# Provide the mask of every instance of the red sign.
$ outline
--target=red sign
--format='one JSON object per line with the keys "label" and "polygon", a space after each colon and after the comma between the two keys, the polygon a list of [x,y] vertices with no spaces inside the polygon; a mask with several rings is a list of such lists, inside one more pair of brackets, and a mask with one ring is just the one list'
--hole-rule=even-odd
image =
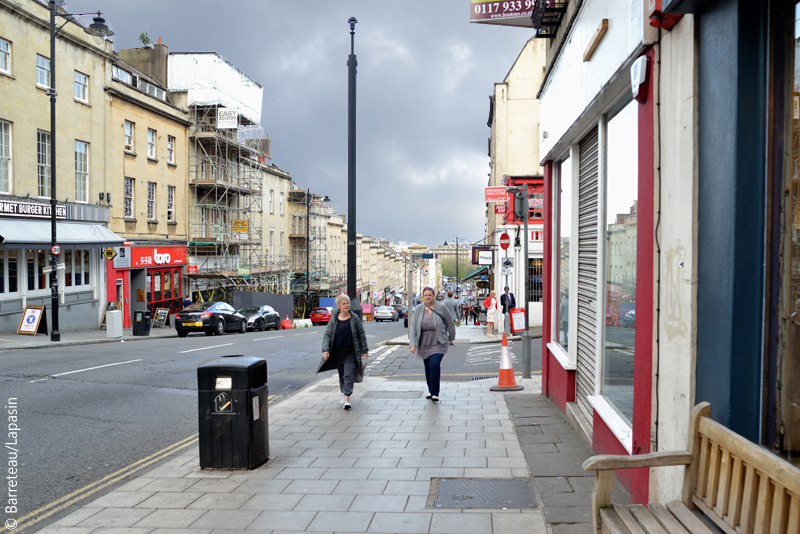
{"label": "red sign", "polygon": [[506,187],[489,187],[485,188],[485,202],[505,202],[507,199]]}
{"label": "red sign", "polygon": [[134,268],[148,267],[152,268],[161,266],[182,265],[187,263],[186,247],[168,247],[131,247],[131,267]]}
{"label": "red sign", "polygon": [[187,265],[188,273],[197,273],[198,271],[198,266],[194,265],[189,265],[188,267]]}
{"label": "red sign", "polygon": [[500,247],[504,250],[508,249],[510,245],[510,238],[508,234],[504,233],[500,236],[499,241]]}
{"label": "red sign", "polygon": [[494,207],[494,213],[497,214],[504,214],[507,212],[506,208],[506,204],[496,204]]}
{"label": "red sign", "polygon": [[51,253],[56,256],[58,256],[61,252],[60,246],[56,245],[54,245],[51,249]]}

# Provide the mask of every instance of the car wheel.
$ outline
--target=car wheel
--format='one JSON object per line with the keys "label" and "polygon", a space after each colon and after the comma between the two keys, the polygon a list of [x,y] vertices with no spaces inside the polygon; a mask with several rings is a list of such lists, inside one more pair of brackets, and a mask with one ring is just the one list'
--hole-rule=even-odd
{"label": "car wheel", "polygon": [[224,322],[223,320],[219,320],[214,330],[214,334],[217,335],[222,335],[224,332]]}
{"label": "car wheel", "polygon": [[241,334],[245,334],[247,331],[247,325],[245,320],[242,320],[241,322],[241,326],[239,332]]}
{"label": "car wheel", "polygon": [[177,330],[177,333],[178,337],[183,338],[187,337],[188,333],[188,331],[182,330]]}
{"label": "car wheel", "polygon": [[258,328],[256,329],[261,332],[262,332],[266,330],[266,320],[262,320],[259,324]]}

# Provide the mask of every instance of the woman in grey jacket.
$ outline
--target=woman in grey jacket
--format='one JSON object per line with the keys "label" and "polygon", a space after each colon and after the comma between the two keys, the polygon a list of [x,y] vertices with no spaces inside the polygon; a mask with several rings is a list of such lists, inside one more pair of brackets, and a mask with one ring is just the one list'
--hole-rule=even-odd
{"label": "woman in grey jacket", "polygon": [[361,363],[361,356],[367,359],[369,350],[364,329],[362,324],[358,317],[350,314],[350,298],[346,295],[341,295],[336,298],[337,310],[333,311],[323,337],[322,347],[323,357],[317,372],[337,369],[339,375],[340,389],[343,395],[341,403],[346,411],[352,407],[349,401],[352,394],[354,382],[362,382],[364,370]]}
{"label": "woman in grey jacket", "polygon": [[423,360],[429,393],[426,398],[438,403],[439,398],[441,373],[440,366],[443,357],[447,351],[450,342],[454,340],[456,333],[454,321],[444,304],[435,300],[435,291],[431,288],[427,287],[423,289],[423,302],[416,307],[409,325],[409,348],[412,353],[416,353],[418,358]]}

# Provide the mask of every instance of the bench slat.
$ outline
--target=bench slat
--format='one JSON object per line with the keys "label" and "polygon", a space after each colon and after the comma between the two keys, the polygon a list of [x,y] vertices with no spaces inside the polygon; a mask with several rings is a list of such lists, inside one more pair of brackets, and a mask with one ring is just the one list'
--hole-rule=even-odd
{"label": "bench slat", "polygon": [[690,534],[676,518],[671,513],[662,503],[650,503],[647,508],[650,512],[666,531],[672,534]]}
{"label": "bench slat", "polygon": [[725,449],[721,449],[722,451],[720,462],[720,474],[716,505],[713,507],[718,516],[723,517],[727,514],[729,491],[731,480],[731,456],[729,451]]}
{"label": "bench slat", "polygon": [[647,534],[668,534],[648,510],[643,505],[633,505],[629,507],[631,513]]}
{"label": "bench slat", "polygon": [[782,486],[775,484],[773,492],[773,498],[772,511],[770,521],[770,533],[777,534],[784,532],[786,532],[786,528],[788,513],[789,498]]}
{"label": "bench slat", "polygon": [[752,465],[746,465],[744,488],[742,498],[741,511],[740,520],[738,526],[740,532],[749,533],[753,533],[753,528],[755,516],[755,509],[758,481],[759,477],[755,469]]}
{"label": "bench slat", "polygon": [[724,516],[724,521],[732,528],[738,523],[743,489],[743,464],[740,458],[733,456],[733,467],[730,493],[729,498],[728,515]]}
{"label": "bench slat", "polygon": [[713,507],[716,501],[717,490],[719,479],[719,445],[716,443],[712,443],[709,455],[708,468],[708,475],[704,501],[709,508]]}
{"label": "bench slat", "polygon": [[708,471],[708,457],[709,448],[708,437],[704,435],[701,435],[701,445],[698,472],[697,486],[694,489],[694,493],[701,501],[704,497],[704,491],[706,487]]}
{"label": "bench slat", "polygon": [[772,502],[773,492],[772,485],[768,477],[762,473],[758,473],[759,477],[758,492],[756,502],[756,508],[753,534],[769,534],[770,521],[771,517],[773,500]]}
{"label": "bench slat", "polygon": [[720,518],[710,509],[704,504],[704,502],[696,497],[694,497],[694,503],[701,512],[718,526],[720,530],[727,534],[739,534],[739,532],[733,528],[724,520]]}
{"label": "bench slat", "polygon": [[693,534],[713,534],[711,530],[688,508],[679,500],[676,500],[666,504],[667,508],[679,522]]}
{"label": "bench slat", "polygon": [[600,517],[602,521],[601,534],[630,534],[628,530],[612,508],[602,508],[600,511]]}
{"label": "bench slat", "polygon": [[793,495],[791,499],[787,523],[787,528],[785,532],[789,533],[793,533],[800,532],[800,498]]}
{"label": "bench slat", "polygon": [[646,534],[644,530],[639,525],[626,506],[611,504],[620,519],[625,525],[631,534]]}

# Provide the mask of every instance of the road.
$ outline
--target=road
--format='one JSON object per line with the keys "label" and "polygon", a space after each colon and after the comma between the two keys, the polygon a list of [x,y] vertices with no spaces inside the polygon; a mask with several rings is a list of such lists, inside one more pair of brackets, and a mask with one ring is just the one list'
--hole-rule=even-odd
{"label": "road", "polygon": [[[197,395],[196,368],[202,361],[223,355],[242,354],[267,358],[270,402],[280,402],[299,388],[330,374],[314,375],[319,361],[323,327],[308,329],[213,336],[191,335],[186,339],[170,338],[49,349],[0,351],[0,381],[3,401],[16,397],[19,410],[19,496],[19,517],[36,510],[191,436],[197,433]],[[403,346],[377,347],[381,342],[405,333],[402,322],[394,323],[365,323],[368,341],[379,362],[371,370],[372,376],[424,380],[423,364]],[[443,361],[443,380],[470,380],[474,377],[496,375],[499,368],[499,345],[454,345]],[[72,506],[36,525],[34,531],[73,510]],[[534,339],[534,370],[540,370],[540,343]],[[520,370],[521,347],[517,344],[512,348],[516,370]]]}

